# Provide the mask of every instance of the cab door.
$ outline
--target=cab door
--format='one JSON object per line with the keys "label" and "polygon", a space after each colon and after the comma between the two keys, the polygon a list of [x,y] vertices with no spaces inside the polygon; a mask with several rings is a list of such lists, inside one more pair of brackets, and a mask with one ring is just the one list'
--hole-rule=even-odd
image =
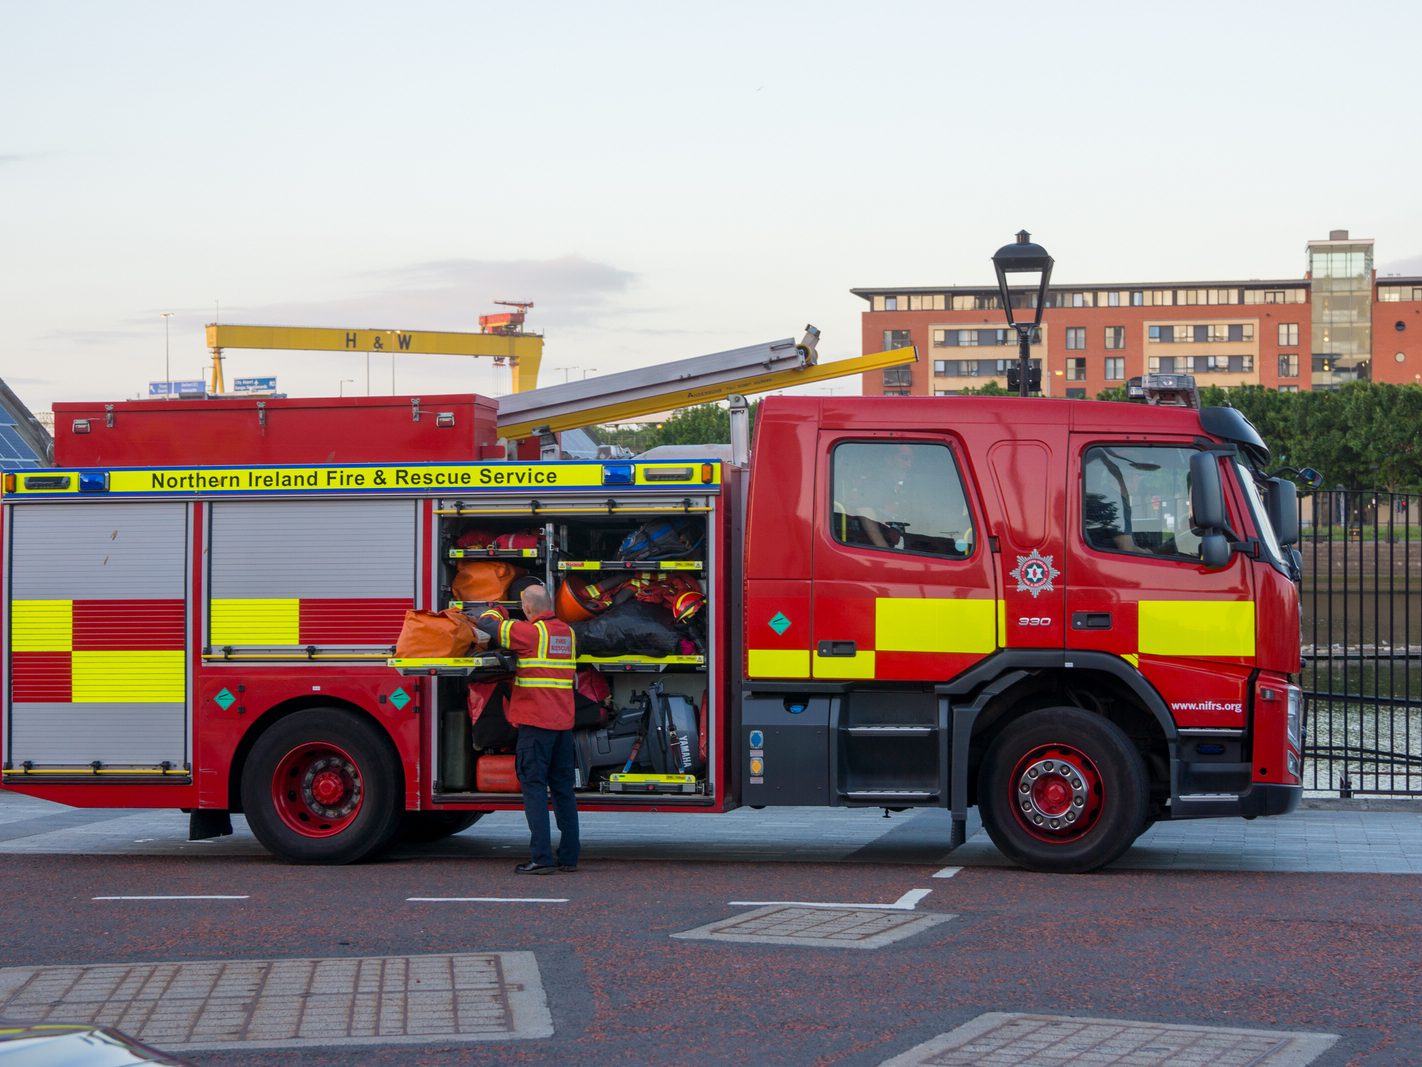
{"label": "cab door", "polygon": [[821,431],[819,437],[812,585],[811,677],[818,680],[908,681],[941,682],[952,677],[997,649],[996,592],[978,495],[965,480],[961,445],[950,435],[898,435]]}
{"label": "cab door", "polygon": [[[1178,724],[1243,728],[1246,681],[1255,659],[1255,606],[1250,569],[1243,554],[1235,554],[1224,568],[1210,571],[1199,560],[1200,537],[1190,527],[1189,464],[1197,449],[1190,440],[1114,440],[1098,435],[1076,434],[1072,439],[1071,543],[1074,555],[1067,595],[1068,648],[1113,653],[1139,669],[1165,698]],[[1228,493],[1236,528],[1243,529],[1237,498]]]}

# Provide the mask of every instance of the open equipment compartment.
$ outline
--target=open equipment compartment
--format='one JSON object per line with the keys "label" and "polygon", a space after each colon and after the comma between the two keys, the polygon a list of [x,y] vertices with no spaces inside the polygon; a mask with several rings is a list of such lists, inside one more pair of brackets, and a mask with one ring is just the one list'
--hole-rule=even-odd
{"label": "open equipment compartment", "polygon": [[[715,602],[714,531],[719,485],[707,485],[703,491],[637,489],[622,496],[599,493],[596,498],[439,500],[435,503],[436,604],[476,615],[491,598],[519,618],[517,588],[531,578],[545,583],[553,593],[556,613],[573,627],[578,640],[579,692],[606,696],[602,707],[580,695],[576,738],[578,795],[615,807],[653,803],[710,804],[716,794],[713,691],[706,666],[712,661],[720,608]],[[482,709],[476,731],[468,709],[471,688],[481,697],[511,682],[511,675],[495,668],[442,672],[433,681],[437,714],[433,737],[436,802],[512,801],[520,791],[513,769],[513,729],[505,731],[497,696]],[[470,570],[504,572],[517,567],[508,589],[467,579]]]}

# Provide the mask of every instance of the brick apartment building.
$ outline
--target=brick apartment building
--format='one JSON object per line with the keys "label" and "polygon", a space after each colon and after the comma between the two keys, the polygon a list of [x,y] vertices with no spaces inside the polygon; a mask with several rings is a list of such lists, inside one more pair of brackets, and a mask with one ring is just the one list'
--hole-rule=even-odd
{"label": "brick apartment building", "polygon": [[[1336,388],[1354,379],[1422,385],[1422,277],[1375,276],[1372,239],[1353,239],[1342,229],[1307,245],[1308,269],[1301,279],[1052,285],[1031,359],[1043,364],[1042,392],[1055,397],[1092,397],[1146,372],[1192,373],[1200,386],[1256,384],[1287,391]],[[870,305],[862,315],[864,353],[915,344],[920,358],[915,365],[864,374],[864,395],[950,395],[994,380],[1005,387],[1007,367],[1018,359],[1016,333],[1007,329],[996,282],[982,286],[859,288],[850,290]],[[1014,308],[1020,299],[1029,319],[1037,295],[1013,288]]]}

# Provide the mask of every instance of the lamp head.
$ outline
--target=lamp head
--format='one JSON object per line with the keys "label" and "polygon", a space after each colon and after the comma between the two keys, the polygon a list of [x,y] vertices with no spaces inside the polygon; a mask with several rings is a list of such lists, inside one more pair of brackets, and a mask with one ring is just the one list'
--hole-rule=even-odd
{"label": "lamp head", "polygon": [[1009,326],[1013,327],[1017,325],[1014,319],[1009,288],[1009,275],[1023,275],[1022,279],[1036,288],[1035,314],[1032,323],[1034,328],[1040,324],[1054,261],[1044,248],[1030,240],[1031,235],[1024,229],[1017,233],[1015,242],[1001,247],[992,257],[1001,298]]}

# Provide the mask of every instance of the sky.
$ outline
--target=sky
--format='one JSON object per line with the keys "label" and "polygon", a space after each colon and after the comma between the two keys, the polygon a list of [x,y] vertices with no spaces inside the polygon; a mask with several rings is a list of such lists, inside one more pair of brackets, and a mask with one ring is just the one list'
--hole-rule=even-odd
{"label": "sky", "polygon": [[[0,0],[0,331],[0,374],[31,407],[146,396],[150,380],[198,378],[209,366],[206,322],[470,331],[497,300],[533,301],[528,325],[545,334],[544,385],[822,330],[821,361],[861,354],[861,287],[992,284],[991,254],[1024,227],[1055,256],[1054,283],[1301,277],[1307,242],[1340,228],[1375,240],[1378,272],[1422,274],[1416,60],[1422,4],[1394,2],[1009,3],[671,2],[534,3],[140,0]],[[485,358],[402,356],[359,355],[229,350],[226,377],[273,375],[289,396],[507,391],[507,375]],[[820,390],[858,392],[856,378]]]}

